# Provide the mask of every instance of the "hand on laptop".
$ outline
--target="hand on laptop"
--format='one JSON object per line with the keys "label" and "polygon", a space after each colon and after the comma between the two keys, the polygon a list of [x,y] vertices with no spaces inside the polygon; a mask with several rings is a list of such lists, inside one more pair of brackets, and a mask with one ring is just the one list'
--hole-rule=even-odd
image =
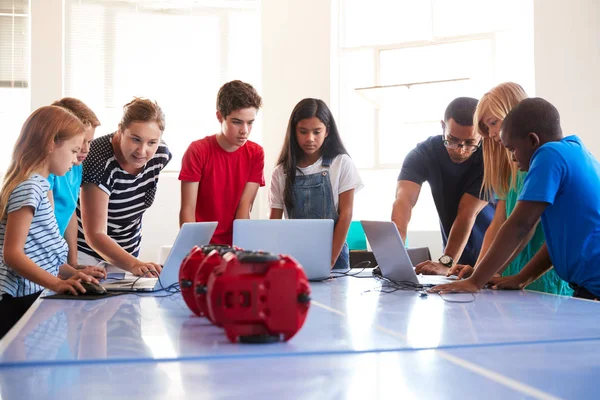
{"label": "hand on laptop", "polygon": [[158,276],[162,270],[162,266],[159,264],[151,262],[146,262],[140,261],[135,264],[130,270],[131,273],[137,276],[151,276],[158,277]]}
{"label": "hand on laptop", "polygon": [[415,267],[415,274],[432,275],[446,275],[449,269],[449,268],[443,265],[438,262],[429,261],[424,261]]}

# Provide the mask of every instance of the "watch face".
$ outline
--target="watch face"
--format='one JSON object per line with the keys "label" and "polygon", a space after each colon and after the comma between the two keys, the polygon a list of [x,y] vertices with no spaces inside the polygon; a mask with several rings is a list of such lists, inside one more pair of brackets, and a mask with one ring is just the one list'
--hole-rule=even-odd
{"label": "watch face", "polygon": [[450,257],[446,255],[443,255],[439,260],[440,263],[445,264],[450,264],[452,261]]}

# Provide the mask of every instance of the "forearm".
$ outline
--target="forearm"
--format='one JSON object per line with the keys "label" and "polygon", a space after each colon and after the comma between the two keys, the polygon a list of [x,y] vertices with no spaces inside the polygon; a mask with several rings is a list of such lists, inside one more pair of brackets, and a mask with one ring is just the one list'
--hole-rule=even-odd
{"label": "forearm", "polygon": [[68,264],[64,264],[59,267],[59,277],[62,279],[67,279],[77,272],[75,268],[72,266]]}
{"label": "forearm", "polygon": [[46,288],[52,288],[59,278],[46,271],[36,264],[28,257],[23,253],[15,254],[8,257],[5,256],[5,261],[9,267],[15,271],[19,275],[26,279]]}
{"label": "forearm", "polygon": [[250,212],[252,208],[252,203],[248,204],[246,203],[240,202],[236,211],[235,218],[236,219],[250,219]]}
{"label": "forearm", "polygon": [[397,228],[404,243],[406,242],[407,230],[408,225],[410,221],[412,212],[412,207],[406,204],[401,200],[396,200],[394,204],[391,218]]}
{"label": "forearm", "polygon": [[526,238],[530,228],[509,219],[503,225],[500,229],[490,248],[474,272],[471,278],[478,287],[482,287],[508,262],[515,251]]}
{"label": "forearm", "polygon": [[502,274],[510,264],[521,252],[527,245],[533,236],[535,232],[536,227],[534,227],[528,234],[518,247],[513,253],[510,258],[506,263],[497,273]]}
{"label": "forearm", "polygon": [[94,251],[101,255],[103,259],[116,266],[127,271],[131,270],[138,261],[137,259],[126,251],[117,243],[105,233],[97,233],[92,236],[85,235],[87,242]]}
{"label": "forearm", "polygon": [[76,213],[73,213],[70,221],[65,231],[65,239],[68,245],[69,249],[67,262],[72,266],[77,266],[78,263],[77,258],[78,249],[77,248],[77,230],[78,226]]}
{"label": "forearm", "polygon": [[476,216],[465,217],[458,215],[453,224],[449,235],[447,244],[444,250],[444,254],[449,255],[456,263],[459,260],[465,248],[475,222]]}
{"label": "forearm", "polygon": [[180,227],[185,223],[192,222],[196,222],[195,219],[195,209],[182,208],[180,209],[179,218],[179,223]]}
{"label": "forearm", "polygon": [[271,208],[270,213],[269,219],[282,219],[283,215],[283,209],[273,208]]}
{"label": "forearm", "polygon": [[339,256],[346,240],[349,228],[351,222],[352,216],[351,214],[341,214],[335,226],[334,231],[332,247],[332,267],[335,263],[335,262]]}
{"label": "forearm", "polygon": [[552,262],[549,255],[546,243],[545,243],[536,254],[522,270],[517,274],[522,281],[526,283],[525,286],[530,283],[536,280],[543,275],[552,268]]}
{"label": "forearm", "polygon": [[502,221],[498,221],[494,219],[487,229],[483,239],[481,249],[476,263],[475,268],[481,262],[489,249],[495,237],[497,236],[498,232],[502,225]]}

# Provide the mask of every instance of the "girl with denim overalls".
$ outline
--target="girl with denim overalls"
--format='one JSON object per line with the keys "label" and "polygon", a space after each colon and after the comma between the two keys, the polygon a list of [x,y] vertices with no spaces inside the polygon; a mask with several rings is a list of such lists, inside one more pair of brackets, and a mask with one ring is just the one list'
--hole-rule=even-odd
{"label": "girl with denim overalls", "polygon": [[341,141],[332,113],[322,100],[307,98],[298,103],[291,114],[284,144],[271,180],[269,200],[271,209],[270,219],[280,219],[284,215],[290,219],[333,219],[335,224],[332,248],[331,268],[340,269],[349,268],[349,252],[346,239],[352,215],[354,192],[361,189],[363,185],[357,170]]}

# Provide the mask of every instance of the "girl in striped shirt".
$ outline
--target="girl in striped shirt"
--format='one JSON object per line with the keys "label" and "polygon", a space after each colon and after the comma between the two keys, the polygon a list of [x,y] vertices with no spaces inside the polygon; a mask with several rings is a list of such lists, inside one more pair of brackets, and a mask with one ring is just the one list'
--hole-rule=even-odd
{"label": "girl in striped shirt", "polygon": [[66,242],[60,234],[55,216],[47,195],[49,188],[48,177],[50,173],[60,176],[64,175],[76,161],[76,157],[82,143],[84,127],[77,117],[65,109],[54,106],[46,106],[34,111],[24,124],[13,151],[12,159],[4,179],[0,196],[0,337],[4,336],[32,304],[45,287],[57,293],[85,293],[81,280],[98,283],[94,278],[66,264],[68,249]]}

